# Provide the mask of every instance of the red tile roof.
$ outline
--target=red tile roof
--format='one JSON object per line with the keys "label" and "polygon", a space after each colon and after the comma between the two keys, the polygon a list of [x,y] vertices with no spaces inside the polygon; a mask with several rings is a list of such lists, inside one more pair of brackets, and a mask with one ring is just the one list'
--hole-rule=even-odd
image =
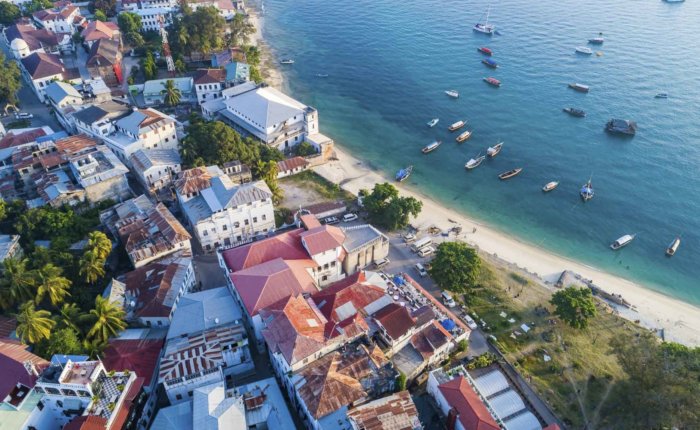
{"label": "red tile roof", "polygon": [[108,39],[117,38],[120,32],[117,24],[110,22],[92,21],[87,24],[87,27],[83,30],[82,35],[86,42],[102,39]]}
{"label": "red tile roof", "polygon": [[449,332],[446,331],[443,326],[434,319],[432,323],[419,332],[414,335],[411,339],[411,343],[414,347],[422,356],[426,360],[430,358],[435,352],[438,349],[450,341],[452,337]]}
{"label": "red tile roof", "polygon": [[[155,263],[148,264],[131,272],[126,273],[125,278],[125,289],[132,296],[136,297],[136,306],[134,310],[134,316],[139,317],[169,317],[176,297],[179,291],[172,291],[173,286],[172,282],[180,266],[176,261],[169,264]],[[181,284],[174,287],[179,288]]]}
{"label": "red tile roof", "polygon": [[500,428],[478,395],[463,376],[459,377],[437,386],[449,405],[456,409],[459,421],[461,422],[465,430],[500,430]]}
{"label": "red tile roof", "polygon": [[25,362],[33,363],[37,373],[41,373],[45,368],[49,366],[49,362],[35,355],[27,350],[27,346],[18,341],[8,339],[0,340],[0,399],[5,399],[15,388],[18,383],[30,388],[34,387],[38,376],[28,373],[24,365]]}
{"label": "red tile roof", "polygon": [[312,256],[334,249],[341,247],[345,239],[345,235],[340,228],[334,226],[324,225],[322,226],[316,227],[300,234],[300,236],[304,243],[308,251]]}
{"label": "red tile roof", "polygon": [[0,338],[6,338],[10,337],[12,333],[16,330],[17,323],[16,318],[0,315]]}
{"label": "red tile roof", "polygon": [[300,235],[305,231],[302,229],[296,229],[288,232],[243,246],[226,250],[222,253],[222,257],[229,271],[239,271],[278,258],[286,260],[309,260],[309,255],[300,242]]}
{"label": "red tile roof", "polygon": [[320,222],[318,220],[315,216],[311,215],[302,215],[300,218],[301,222],[305,229],[309,230],[321,226]]}
{"label": "red tile roof", "polygon": [[278,170],[281,174],[283,172],[293,171],[294,169],[307,167],[310,164],[307,160],[300,156],[294,157],[277,162]]}
{"label": "red tile roof", "polygon": [[193,77],[194,84],[206,84],[221,83],[226,80],[226,71],[223,69],[198,69]]}
{"label": "red tile roof", "polygon": [[410,314],[407,308],[396,303],[391,303],[374,314],[374,318],[378,323],[382,325],[391,339],[396,340],[403,336],[414,326],[416,321]]}
{"label": "red tile roof", "polygon": [[313,299],[321,311],[327,319],[338,322],[342,321],[344,315],[339,315],[336,309],[350,302],[358,312],[370,304],[383,297],[386,293],[382,288],[366,283],[365,271],[361,271],[349,276],[342,280],[335,283],[321,291],[313,295]]}
{"label": "red tile roof", "polygon": [[115,339],[111,339],[103,354],[102,363],[108,371],[115,371],[120,372],[125,370],[129,370],[133,372],[139,377],[143,377],[149,385],[155,373],[155,372],[164,342],[164,339],[129,339],[125,340]]}
{"label": "red tile roof", "polygon": [[62,430],[105,430],[106,428],[107,420],[101,416],[91,415],[84,416],[79,416],[75,418],[66,425]]}
{"label": "red tile roof", "polygon": [[18,133],[14,130],[9,130],[7,134],[0,140],[0,149],[3,149],[20,145],[33,142],[39,137],[47,135],[46,134],[43,129],[39,128],[20,133]]}

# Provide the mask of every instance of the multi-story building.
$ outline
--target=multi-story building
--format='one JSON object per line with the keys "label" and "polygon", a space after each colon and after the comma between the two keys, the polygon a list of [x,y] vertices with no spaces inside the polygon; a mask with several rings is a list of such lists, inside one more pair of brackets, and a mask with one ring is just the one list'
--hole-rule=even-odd
{"label": "multi-story building", "polygon": [[92,78],[101,78],[107,86],[114,87],[118,86],[123,82],[122,63],[122,56],[119,41],[106,38],[96,40],[92,44],[86,62],[86,66]]}
{"label": "multi-story building", "polygon": [[202,7],[214,7],[225,20],[228,21],[232,20],[237,12],[238,11],[242,11],[238,9],[236,4],[231,0],[193,0],[188,3],[189,7],[194,11]]}
{"label": "multi-story building", "polygon": [[118,201],[132,196],[126,175],[129,171],[108,147],[100,145],[80,154],[70,157],[70,170],[78,186],[85,190],[87,200],[92,203],[110,199]]}
{"label": "multi-story building", "polygon": [[178,151],[174,149],[162,149],[142,150],[142,149],[135,152],[130,158],[130,163],[132,167],[132,172],[145,189],[152,195],[156,196],[163,190],[167,190],[173,183],[181,170],[181,159]]}
{"label": "multi-story building", "polygon": [[38,29],[30,24],[22,23],[18,23],[7,27],[3,30],[4,39],[15,59],[19,60],[33,53],[38,52],[58,54],[62,52],[67,52],[73,50],[73,42],[70,34],[59,34],[44,28]]}
{"label": "multi-story building", "polygon": [[27,428],[23,426],[41,399],[41,394],[35,393],[33,389],[42,372],[51,364],[42,358],[35,355],[27,350],[27,346],[16,340],[6,339],[0,339],[0,426],[8,425],[8,429],[14,429]]}
{"label": "multi-story building", "polygon": [[74,5],[69,2],[58,2],[61,4],[52,8],[38,11],[32,14],[32,19],[38,26],[54,32],[72,35],[82,29],[87,24],[87,20],[81,15],[79,7]]}
{"label": "multi-story building", "polygon": [[260,181],[239,185],[234,184],[228,176],[217,166],[210,166],[191,169],[181,172],[175,184],[176,193],[181,207],[203,250],[214,251],[220,247],[227,247],[249,241],[256,237],[266,234],[274,230],[274,210],[271,191],[264,181]]}
{"label": "multi-story building", "polygon": [[166,27],[172,24],[173,15],[177,9],[177,7],[144,7],[131,10],[130,12],[134,13],[140,16],[142,25],[141,30],[142,32],[153,31],[160,31],[161,25]]}
{"label": "multi-story building", "polygon": [[74,84],[81,82],[80,74],[77,68],[66,68],[60,58],[54,54],[49,54],[37,51],[22,58],[20,62],[20,69],[25,79],[42,103],[46,101],[45,94],[46,87],[53,81],[66,81]]}
{"label": "multi-story building", "polygon": [[84,133],[88,135],[101,140],[107,136],[116,132],[114,123],[121,118],[130,115],[133,111],[128,105],[110,100],[94,104],[86,105],[81,109],[65,113],[66,122],[71,125],[69,129],[77,133]]}
{"label": "multi-story building", "polygon": [[193,78],[198,104],[201,104],[206,101],[221,98],[226,81],[226,71],[222,69],[198,69]]}
{"label": "multi-story building", "polygon": [[359,406],[349,411],[348,417],[353,430],[359,430],[374,429],[378,430],[387,429],[422,430],[423,428],[416,406],[412,399],[411,394],[407,391],[402,391],[395,394],[384,397]]}
{"label": "multi-story building", "polygon": [[93,44],[99,40],[107,39],[117,42],[121,45],[121,34],[117,24],[113,22],[104,22],[96,20],[94,21],[90,21],[82,32],[81,35],[85,44],[90,48],[91,48]]}
{"label": "multi-story building", "polygon": [[136,109],[131,113],[113,122],[113,131],[102,137],[104,141],[125,164],[129,165],[129,157],[140,149],[178,149],[178,140],[176,122],[173,118],[154,109],[149,108],[145,109]]}

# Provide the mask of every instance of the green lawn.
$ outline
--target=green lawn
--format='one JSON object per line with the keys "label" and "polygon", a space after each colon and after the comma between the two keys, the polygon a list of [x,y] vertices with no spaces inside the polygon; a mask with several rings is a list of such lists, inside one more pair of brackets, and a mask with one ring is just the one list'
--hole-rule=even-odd
{"label": "green lawn", "polygon": [[281,179],[279,184],[291,183],[301,187],[305,188],[314,192],[324,199],[337,201],[338,200],[342,200],[347,202],[351,202],[355,200],[355,197],[350,193],[341,189],[338,185],[331,182],[310,170],[307,170],[298,174]]}

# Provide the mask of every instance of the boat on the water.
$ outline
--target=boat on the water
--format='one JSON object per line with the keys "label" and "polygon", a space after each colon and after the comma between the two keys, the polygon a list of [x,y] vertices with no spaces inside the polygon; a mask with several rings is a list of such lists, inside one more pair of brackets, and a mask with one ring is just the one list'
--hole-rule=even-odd
{"label": "boat on the water", "polygon": [[555,189],[559,184],[559,182],[557,181],[552,181],[548,183],[542,188],[543,193],[544,192],[549,192]]}
{"label": "boat on the water", "polygon": [[572,107],[567,107],[563,109],[563,111],[573,116],[578,117],[584,117],[586,116],[586,112],[581,109],[576,108]]}
{"label": "boat on the water", "polygon": [[589,180],[580,190],[580,195],[584,202],[588,201],[594,197],[594,190],[592,186],[592,181],[590,177]]}
{"label": "boat on the water", "polygon": [[396,181],[401,182],[405,181],[411,174],[413,169],[412,165],[408,166],[408,167],[401,169],[396,173],[395,177]]}
{"label": "boat on the water", "polygon": [[437,125],[439,121],[439,118],[435,118],[433,119],[427,123],[427,126],[431,128]]}
{"label": "boat on the water", "polygon": [[492,77],[484,77],[483,80],[487,83],[491,85],[496,87],[500,87],[501,86],[501,82],[497,79]]}
{"label": "boat on the water", "polygon": [[472,133],[472,131],[467,130],[459,135],[458,137],[457,135],[456,141],[459,143],[461,143],[467,140],[471,137]]}
{"label": "boat on the water", "polygon": [[476,49],[482,53],[489,56],[493,55],[493,52],[490,48],[486,47],[480,47]]}
{"label": "boat on the water", "polygon": [[423,154],[427,154],[433,151],[439,147],[442,143],[441,141],[435,141],[426,146],[421,150]]}
{"label": "boat on the water", "polygon": [[490,13],[490,5],[488,9],[487,9],[485,21],[482,23],[476,23],[473,28],[474,31],[485,34],[490,35],[494,33],[496,28],[495,25],[489,23],[488,21]]}
{"label": "boat on the water", "polygon": [[590,89],[590,87],[586,85],[577,83],[572,83],[568,84],[569,89],[570,88],[580,92],[588,93]]}
{"label": "boat on the water", "polygon": [[576,47],[575,52],[581,54],[588,55],[592,55],[593,53],[593,52],[590,48],[583,46],[578,46],[580,47]]}
{"label": "boat on the water", "polygon": [[292,59],[282,59],[280,62],[281,64],[288,65],[294,64],[296,62]]}
{"label": "boat on the water", "polygon": [[637,126],[635,122],[630,120],[616,119],[610,119],[606,124],[605,130],[610,133],[617,134],[629,135],[630,136],[635,135]]}
{"label": "boat on the water", "polygon": [[494,60],[491,58],[486,58],[480,61],[488,67],[495,69],[499,67],[498,63]]}
{"label": "boat on the water", "polygon": [[487,155],[492,158],[499,154],[504,144],[503,142],[500,142],[495,145],[487,149]]}
{"label": "boat on the water", "polygon": [[667,247],[666,252],[667,257],[668,256],[674,256],[679,246],[681,241],[680,237],[676,237],[671,244]]}
{"label": "boat on the water", "polygon": [[466,121],[462,120],[458,121],[449,126],[448,129],[451,132],[453,132],[458,130],[466,125]]}
{"label": "boat on the water", "polygon": [[600,45],[604,43],[604,38],[602,37],[596,37],[588,40],[588,43],[596,45]]}
{"label": "boat on the water", "polygon": [[620,249],[625,246],[632,242],[635,239],[636,235],[634,234],[630,235],[626,234],[613,242],[610,246],[611,249],[616,250]]}
{"label": "boat on the water", "polygon": [[322,78],[326,78],[330,76],[329,75],[324,73],[318,73],[317,72],[316,77]]}
{"label": "boat on the water", "polygon": [[499,179],[504,180],[506,180],[516,176],[521,173],[523,169],[521,168],[516,168],[502,173],[498,175]]}
{"label": "boat on the water", "polygon": [[660,98],[665,99],[669,97],[667,93],[659,93],[655,95],[655,98]]}
{"label": "boat on the water", "polygon": [[663,0],[667,3],[681,3],[685,1],[686,0]]}
{"label": "boat on the water", "polygon": [[479,154],[477,157],[470,159],[465,165],[465,167],[468,171],[477,167],[484,161],[486,157]]}
{"label": "boat on the water", "polygon": [[445,93],[447,95],[450,97],[454,98],[458,98],[459,96],[459,92],[455,90],[446,90]]}

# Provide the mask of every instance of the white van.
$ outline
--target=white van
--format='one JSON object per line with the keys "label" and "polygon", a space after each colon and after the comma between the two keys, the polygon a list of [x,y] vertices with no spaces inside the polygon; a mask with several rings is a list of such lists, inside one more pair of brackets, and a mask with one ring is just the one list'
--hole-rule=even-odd
{"label": "white van", "polygon": [[421,238],[423,239],[418,240],[413,244],[411,250],[412,248],[413,252],[417,252],[421,249],[427,246],[432,244],[432,238],[428,237]]}
{"label": "white van", "polygon": [[456,303],[449,292],[445,291],[443,291],[441,295],[442,299],[446,306],[450,307],[451,308],[456,306]]}
{"label": "white van", "polygon": [[383,258],[374,262],[374,267],[377,269],[379,269],[389,264],[390,262],[391,261],[387,258]]}
{"label": "white van", "polygon": [[358,219],[358,217],[356,214],[352,213],[347,213],[349,214],[345,214],[342,219],[344,223],[345,222],[349,222],[354,221]]}
{"label": "white van", "polygon": [[421,277],[423,277],[427,276],[427,272],[423,265],[419,263],[418,263],[414,266],[417,271]]}
{"label": "white van", "polygon": [[431,246],[427,246],[422,248],[418,251],[418,255],[421,257],[425,257],[431,255],[435,252],[435,249]]}

